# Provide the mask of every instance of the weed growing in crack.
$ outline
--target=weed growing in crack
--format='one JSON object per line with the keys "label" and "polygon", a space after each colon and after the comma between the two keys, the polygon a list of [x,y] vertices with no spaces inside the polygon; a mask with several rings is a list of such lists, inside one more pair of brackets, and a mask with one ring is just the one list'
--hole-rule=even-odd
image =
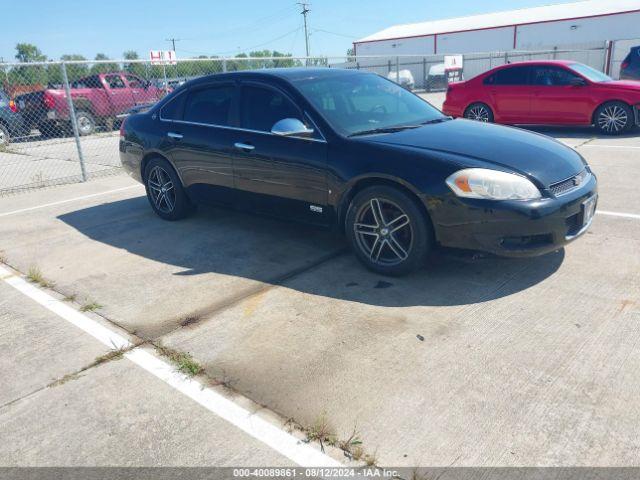
{"label": "weed growing in crack", "polygon": [[164,346],[158,346],[158,351],[169,359],[177,368],[180,372],[190,376],[195,376],[204,371],[202,366],[196,362],[196,361],[189,353],[183,352]]}
{"label": "weed growing in crack", "polygon": [[30,282],[35,283],[44,288],[51,288],[54,284],[46,279],[43,275],[38,266],[32,265],[28,270],[27,274],[27,278]]}

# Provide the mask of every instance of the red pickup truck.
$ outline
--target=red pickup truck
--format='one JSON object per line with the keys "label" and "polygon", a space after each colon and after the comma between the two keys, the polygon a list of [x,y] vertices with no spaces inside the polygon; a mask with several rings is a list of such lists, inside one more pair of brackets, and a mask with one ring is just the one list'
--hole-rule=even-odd
{"label": "red pickup truck", "polygon": [[[87,76],[71,83],[70,92],[80,135],[91,135],[99,124],[114,129],[117,116],[136,105],[154,103],[163,96],[164,92],[149,82],[133,74],[122,72],[116,72]],[[43,136],[57,136],[69,131],[71,127],[71,120],[65,90],[61,88],[29,93],[16,97],[16,102],[30,127],[37,127]]]}

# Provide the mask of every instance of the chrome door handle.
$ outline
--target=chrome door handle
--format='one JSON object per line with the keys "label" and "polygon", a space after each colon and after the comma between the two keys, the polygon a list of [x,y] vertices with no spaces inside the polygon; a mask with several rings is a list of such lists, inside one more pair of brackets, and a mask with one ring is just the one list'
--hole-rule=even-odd
{"label": "chrome door handle", "polygon": [[178,133],[172,132],[168,132],[167,135],[170,138],[176,139],[178,140],[183,138],[183,135]]}
{"label": "chrome door handle", "polygon": [[251,151],[255,149],[255,146],[248,144],[237,142],[238,143],[234,143],[234,147],[237,149],[245,151]]}

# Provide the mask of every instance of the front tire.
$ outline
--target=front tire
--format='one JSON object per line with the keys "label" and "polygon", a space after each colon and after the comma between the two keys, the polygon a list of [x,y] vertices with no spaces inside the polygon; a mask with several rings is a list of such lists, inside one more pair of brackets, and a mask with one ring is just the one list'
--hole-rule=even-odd
{"label": "front tire", "polygon": [[423,267],[432,246],[432,231],[430,223],[415,200],[399,189],[384,185],[379,185],[367,188],[356,195],[350,204],[346,219],[346,233],[356,257],[370,270],[384,275],[397,276],[404,275]]}
{"label": "front tire", "polygon": [[464,118],[465,118],[486,123],[494,123],[494,116],[493,112],[489,106],[483,103],[478,102],[468,106],[464,113]]}
{"label": "front tire", "polygon": [[609,135],[619,135],[628,132],[634,125],[634,113],[630,106],[625,103],[617,101],[608,102],[600,106],[596,111],[594,115],[594,122],[596,127],[602,134]]}
{"label": "front tire", "polygon": [[154,158],[149,162],[145,168],[144,177],[144,182],[148,199],[151,206],[157,215],[166,220],[173,221],[185,218],[191,212],[191,205],[179,178],[170,163],[164,159],[160,158]]}

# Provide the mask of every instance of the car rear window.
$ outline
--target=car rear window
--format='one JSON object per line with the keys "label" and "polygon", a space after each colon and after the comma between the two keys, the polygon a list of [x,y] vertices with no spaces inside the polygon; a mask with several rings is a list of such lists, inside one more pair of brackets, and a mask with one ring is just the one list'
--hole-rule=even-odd
{"label": "car rear window", "polygon": [[164,120],[182,120],[182,107],[184,103],[185,94],[178,94],[166,102],[167,103],[161,107],[160,114],[160,118]]}
{"label": "car rear window", "polygon": [[492,85],[528,85],[529,67],[511,67],[499,70],[485,79],[484,83]]}
{"label": "car rear window", "polygon": [[185,121],[224,126],[229,125],[232,102],[235,90],[234,85],[225,85],[202,88],[190,92],[186,102],[183,117]]}

